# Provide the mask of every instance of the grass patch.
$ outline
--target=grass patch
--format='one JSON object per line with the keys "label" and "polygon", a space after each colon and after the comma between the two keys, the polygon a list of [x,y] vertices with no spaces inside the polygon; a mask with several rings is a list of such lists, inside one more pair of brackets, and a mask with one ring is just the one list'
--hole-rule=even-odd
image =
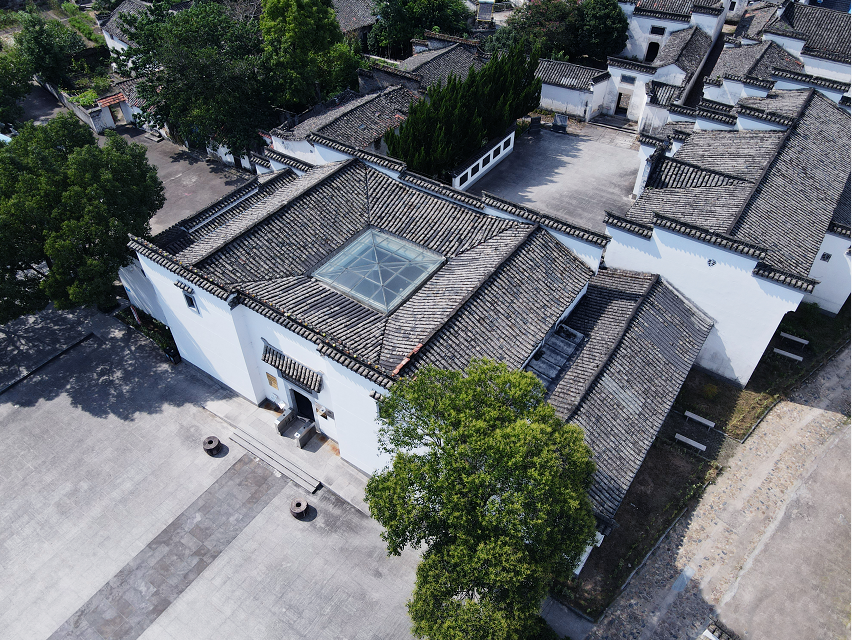
{"label": "grass patch", "polygon": [[[680,411],[690,411],[710,420],[734,439],[742,439],[765,411],[777,399],[788,393],[806,376],[850,338],[850,310],[848,301],[835,318],[822,314],[816,304],[802,303],[796,311],[786,314],[779,326],[779,331],[809,340],[810,344],[802,349],[776,335],[768,346],[745,388],[741,388],[696,369],[690,372],[675,403],[675,408]],[[801,364],[773,352],[775,347],[804,357]]]}
{"label": "grass patch", "polygon": [[176,345],[169,328],[154,318],[143,311],[138,309],[136,311],[142,324],[137,323],[129,307],[115,313],[115,317],[130,327],[138,331],[147,337],[160,347],[163,351],[170,350],[178,351]]}
{"label": "grass patch", "polygon": [[685,506],[699,497],[705,482],[715,476],[715,466],[665,442],[657,441],[649,450],[616,516],[619,525],[604,540],[600,548],[593,549],[579,577],[568,576],[557,582],[552,591],[553,597],[595,618],[599,617],[617,595],[620,588]]}

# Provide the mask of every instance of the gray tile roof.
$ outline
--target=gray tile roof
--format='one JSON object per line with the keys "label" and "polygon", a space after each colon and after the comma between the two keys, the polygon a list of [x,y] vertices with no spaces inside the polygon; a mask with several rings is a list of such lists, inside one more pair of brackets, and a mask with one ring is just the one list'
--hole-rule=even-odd
{"label": "gray tile roof", "polygon": [[759,3],[749,7],[742,16],[735,31],[734,38],[736,40],[746,39],[754,41],[758,41],[762,40],[762,33],[765,26],[775,17],[777,10],[777,4],[767,3]]}
{"label": "gray tile roof", "polygon": [[852,197],[850,197],[850,178],[847,177],[846,183],[832,217],[832,232],[848,236],[850,235],[850,226],[852,226],[852,220],[850,220],[850,210],[852,207]]}
{"label": "gray tile roof", "polygon": [[263,152],[264,156],[279,163],[284,164],[300,171],[305,172],[315,167],[315,165],[278,151],[271,147],[264,147]]}
{"label": "gray tile roof", "polygon": [[123,23],[120,18],[122,14],[126,14],[139,15],[147,12],[148,5],[140,0],[124,0],[110,15],[109,19],[101,26],[102,30],[107,32],[111,36],[127,44],[134,44],[123,31]]}
{"label": "gray tile roof", "polygon": [[422,88],[427,88],[437,83],[444,84],[450,75],[454,75],[462,79],[466,78],[471,68],[479,70],[486,64],[487,60],[463,45],[458,43],[441,49],[416,54],[400,62],[398,66],[400,70],[419,75],[422,79]]}
{"label": "gray tile roof", "polygon": [[305,140],[310,134],[315,133],[353,147],[362,149],[378,140],[389,130],[398,127],[406,118],[412,101],[419,99],[417,95],[403,87],[390,87],[382,91],[360,97],[333,108],[322,114],[301,122],[291,129],[279,127],[272,131],[274,136],[288,140]]}
{"label": "gray tile roof", "polygon": [[608,72],[565,62],[544,59],[540,59],[536,72],[536,76],[542,79],[542,83],[577,90],[589,91],[593,85],[606,80],[611,76]]}
{"label": "gray tile roof", "polygon": [[720,78],[725,77],[733,79],[772,81],[773,69],[778,69],[800,72],[804,69],[801,62],[776,43],[771,41],[767,41],[757,44],[723,49],[715,66],[710,74],[711,78]]}
{"label": "gray tile roof", "polygon": [[789,1],[780,17],[776,16],[765,25],[763,31],[805,40],[802,54],[835,61],[850,63],[850,49],[852,45],[850,30],[852,16],[826,8]]}
{"label": "gray tile roof", "polygon": [[685,87],[654,81],[645,84],[647,98],[650,104],[668,106],[680,99]]}
{"label": "gray tile roof", "polygon": [[850,87],[850,83],[804,73],[779,68],[775,68],[772,73],[773,79],[781,78],[788,79],[805,83],[815,87],[822,87],[843,92],[849,91]]}
{"label": "gray tile roof", "polygon": [[354,32],[364,27],[372,25],[376,22],[376,16],[372,14],[373,8],[373,2],[370,0],[332,0],[332,4],[339,24],[341,29],[344,33],[349,33]]}
{"label": "gray tile roof", "polygon": [[[588,291],[562,324],[585,337],[556,377],[549,399],[561,417],[582,427],[594,456],[597,468],[590,493],[596,514],[611,521],[674,401],[712,326],[712,320],[664,280],[655,275],[602,268],[589,282]],[[551,335],[546,342],[560,337]]]}
{"label": "gray tile roof", "polygon": [[[355,159],[318,167],[295,179],[291,176],[258,194],[246,195],[251,189],[232,194],[228,210],[211,208],[190,218],[194,231],[157,236],[165,245],[161,248],[133,239],[131,247],[223,299],[236,294],[239,302],[338,354],[339,361],[381,384],[388,384],[420,343],[426,361],[456,359],[463,367],[472,355],[490,356],[518,366],[573,300],[593,273],[576,255],[535,225],[492,216],[391,178]],[[314,270],[369,225],[445,256],[446,264],[392,314],[384,316],[310,277]]]}
{"label": "gray tile roof", "polygon": [[117,89],[125,96],[125,100],[129,106],[142,108],[142,104],[141,100],[138,96],[136,89],[136,86],[139,80],[137,79],[127,79],[117,83],[113,86]]}
{"label": "gray tile roof", "polygon": [[672,33],[653,62],[655,67],[660,68],[670,65],[675,65],[686,73],[687,81],[693,74],[697,72],[712,45],[712,39],[699,26],[695,25],[689,28]]}
{"label": "gray tile roof", "polygon": [[277,369],[281,377],[290,381],[301,387],[318,393],[322,387],[322,375],[291,358],[280,351],[268,345],[264,345],[262,356],[262,360],[271,366]]}
{"label": "gray tile roof", "polygon": [[648,186],[625,217],[631,222],[640,225],[660,225],[715,244],[731,243],[732,248],[764,260],[756,273],[808,290],[814,285],[807,277],[819,247],[841,199],[850,174],[850,115],[812,89],[798,92],[774,92],[768,99],[747,99],[745,104],[762,105],[770,103],[786,114],[798,113],[787,132],[694,132],[672,158],[660,158],[649,174]]}
{"label": "gray tile roof", "polygon": [[646,15],[654,17],[660,17],[683,21],[688,21],[691,15],[693,6],[692,0],[637,0],[635,3],[634,15]]}

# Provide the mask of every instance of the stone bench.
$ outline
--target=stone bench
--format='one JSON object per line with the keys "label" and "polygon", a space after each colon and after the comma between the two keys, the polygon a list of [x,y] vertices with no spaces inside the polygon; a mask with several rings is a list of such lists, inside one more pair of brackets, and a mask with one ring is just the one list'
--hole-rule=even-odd
{"label": "stone bench", "polygon": [[774,353],[790,359],[794,360],[798,362],[803,362],[803,357],[791,353],[786,351],[781,350],[777,348],[774,348]]}
{"label": "stone bench", "polygon": [[689,411],[685,411],[684,415],[687,421],[691,419],[696,421],[705,426],[709,429],[715,427],[715,422],[710,421],[695,414]]}
{"label": "stone bench", "polygon": [[703,452],[706,451],[706,446],[699,443],[678,433],[675,434],[675,439],[690,445]]}
{"label": "stone bench", "polygon": [[793,335],[782,332],[779,332],[779,336],[782,338],[798,344],[803,347],[808,345],[809,341],[798,337]]}

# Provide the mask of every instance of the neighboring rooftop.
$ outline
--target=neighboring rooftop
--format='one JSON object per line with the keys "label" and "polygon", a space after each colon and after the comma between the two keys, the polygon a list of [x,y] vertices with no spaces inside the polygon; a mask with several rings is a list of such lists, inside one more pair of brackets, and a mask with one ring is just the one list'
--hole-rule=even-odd
{"label": "neighboring rooftop", "polygon": [[763,30],[768,23],[775,18],[779,5],[768,2],[763,3],[758,3],[748,7],[741,18],[734,33],[734,39],[738,41],[742,39],[758,42],[762,40],[762,36]]}
{"label": "neighboring rooftop", "polygon": [[659,156],[650,173],[645,190],[625,218],[641,225],[659,224],[676,231],[728,246],[761,259],[760,274],[811,291],[813,286],[808,275],[822,240],[831,222],[850,176],[850,115],[814,90],[791,92],[774,92],[768,98],[743,100],[734,111],[756,113],[768,104],[780,113],[773,116],[775,120],[790,123],[786,131],[716,131],[694,132],[671,159]]}
{"label": "neighboring rooftop", "polygon": [[736,80],[758,80],[764,82],[772,82],[774,68],[796,72],[803,72],[803,65],[796,57],[788,53],[783,47],[772,41],[765,41],[758,44],[746,45],[728,48],[722,50],[715,66],[710,74],[710,78],[730,78]]}
{"label": "neighboring rooftop", "polygon": [[339,24],[341,29],[344,33],[351,33],[372,25],[376,22],[376,17],[373,13],[373,4],[371,0],[332,0],[332,4]]}
{"label": "neighboring rooftop", "polygon": [[450,46],[416,54],[400,62],[398,68],[403,71],[416,74],[422,78],[421,83],[423,90],[437,83],[445,83],[450,75],[454,75],[461,79],[466,78],[471,68],[479,70],[486,64],[487,59],[460,43],[455,43]]}
{"label": "neighboring rooftop", "polygon": [[721,14],[721,2],[715,0],[619,0],[628,4],[635,4],[634,15],[654,17],[676,21],[689,22],[693,12],[717,14]]}
{"label": "neighboring rooftop", "polygon": [[121,18],[122,14],[140,15],[147,12],[149,4],[138,0],[124,0],[110,15],[107,21],[100,27],[111,36],[118,40],[127,44],[133,44],[129,37],[124,33]]}
{"label": "neighboring rooftop", "polygon": [[795,38],[805,41],[802,54],[849,64],[852,41],[850,37],[850,14],[836,11],[826,8],[789,1],[780,16],[776,16],[765,25],[763,32]]}
{"label": "neighboring rooftop", "polygon": [[653,62],[653,66],[660,68],[673,64],[686,73],[685,83],[697,72],[707,54],[712,46],[712,39],[699,26],[695,25],[689,28],[672,33]]}
{"label": "neighboring rooftop", "polygon": [[386,132],[399,126],[407,117],[411,102],[419,99],[416,94],[403,87],[390,87],[382,91],[359,97],[355,97],[339,105],[333,106],[323,113],[307,119],[291,128],[282,126],[272,130],[272,134],[285,140],[305,140],[312,132],[361,150],[380,139]]}
{"label": "neighboring rooftop", "polygon": [[590,495],[597,515],[611,522],[648,450],[671,407],[713,324],[712,320],[664,280],[655,275],[603,268],[590,280],[587,292],[571,313],[544,342],[527,367],[542,379],[550,391],[549,400],[562,418],[583,427],[597,466]]}
{"label": "neighboring rooftop", "polygon": [[536,75],[545,84],[578,90],[590,90],[593,85],[606,80],[611,76],[608,72],[597,69],[582,66],[570,63],[545,59],[540,59]]}

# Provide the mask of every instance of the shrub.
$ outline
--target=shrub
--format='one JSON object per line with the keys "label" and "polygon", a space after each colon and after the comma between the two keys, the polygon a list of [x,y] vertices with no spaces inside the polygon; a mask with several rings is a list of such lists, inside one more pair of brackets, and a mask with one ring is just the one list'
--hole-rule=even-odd
{"label": "shrub", "polygon": [[61,6],[63,12],[70,17],[79,15],[80,11],[77,5],[72,2],[64,2]]}
{"label": "shrub", "polygon": [[90,89],[89,89],[84,92],[70,98],[70,101],[79,105],[85,108],[90,108],[96,104],[98,97],[97,93]]}
{"label": "shrub", "polygon": [[92,89],[100,95],[107,91],[111,88],[112,84],[111,80],[107,77],[99,76],[92,78],[91,83]]}
{"label": "shrub", "polygon": [[709,383],[703,386],[702,393],[705,399],[709,400],[713,400],[717,396],[719,392],[719,388],[716,384]]}

